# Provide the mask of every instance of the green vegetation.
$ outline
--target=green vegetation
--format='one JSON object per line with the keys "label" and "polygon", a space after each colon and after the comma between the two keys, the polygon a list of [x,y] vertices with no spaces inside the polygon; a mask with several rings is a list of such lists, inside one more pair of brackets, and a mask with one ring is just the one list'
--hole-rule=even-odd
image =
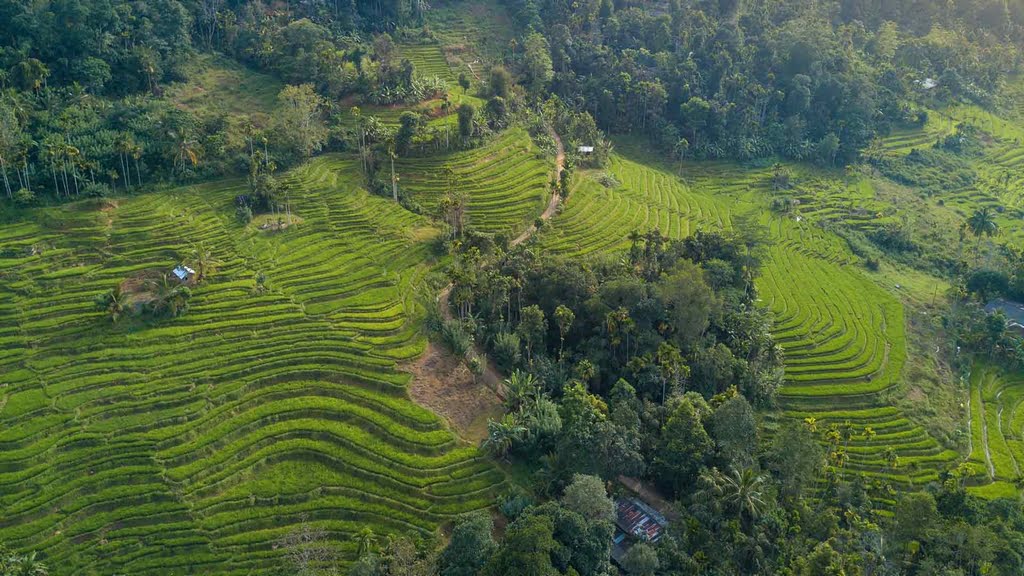
{"label": "green vegetation", "polygon": [[521,129],[510,129],[485,145],[471,151],[399,160],[395,165],[403,190],[431,214],[439,214],[441,201],[450,190],[466,195],[466,223],[482,232],[510,234],[523,228],[541,212],[549,197],[548,188],[552,172],[550,159],[546,158],[533,143],[527,133]]}
{"label": "green vegetation", "polygon": [[[1001,0],[800,2],[548,0],[417,0],[332,2],[0,0],[0,535],[0,576],[62,574],[349,574],[356,576],[576,575],[779,574],[1003,575],[1021,573],[1024,526],[1024,376],[1024,310],[1005,300],[1024,301],[1024,73],[1024,8]],[[629,489],[660,509],[673,525],[656,543],[627,533],[617,569],[610,560],[616,497]],[[449,429],[478,431],[491,413],[479,448]]]}
{"label": "green vegetation", "polygon": [[977,486],[970,489],[983,495],[1015,493],[1021,474],[1020,466],[1024,461],[1024,394],[1024,382],[1019,374],[1010,373],[988,364],[980,362],[975,365],[970,377],[971,451],[968,461],[972,464]]}
{"label": "green vegetation", "polygon": [[[281,214],[285,227],[280,232],[234,221],[233,200],[242,190],[238,183],[224,182],[115,201],[79,204],[38,211],[35,224],[4,227],[1,290],[6,317],[16,321],[4,325],[3,453],[0,541],[44,553],[50,565],[90,566],[98,572],[166,573],[267,573],[280,562],[274,543],[304,518],[327,531],[344,559],[355,559],[355,549],[345,542],[366,525],[380,534],[428,533],[453,514],[488,506],[502,477],[470,447],[461,445],[437,417],[407,401],[404,388],[409,377],[395,366],[419,354],[424,343],[415,321],[422,313],[414,294],[426,271],[426,239],[434,233],[427,222],[361,190],[354,162],[326,155],[286,175],[292,216]],[[93,306],[92,297],[142,270],[169,270],[178,260],[189,262],[195,244],[204,243],[221,263],[193,291],[190,311],[179,318],[151,321],[126,318],[114,324]]]}

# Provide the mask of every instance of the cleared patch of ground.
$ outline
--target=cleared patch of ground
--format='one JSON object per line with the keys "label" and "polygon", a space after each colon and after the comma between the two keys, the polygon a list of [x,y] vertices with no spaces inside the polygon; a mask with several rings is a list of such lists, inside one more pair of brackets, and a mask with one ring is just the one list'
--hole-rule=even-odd
{"label": "cleared patch of ground", "polygon": [[417,403],[441,415],[462,438],[474,443],[479,443],[487,436],[487,420],[500,418],[502,409],[500,401],[493,391],[473,376],[467,367],[441,345],[431,342],[419,358],[404,368],[414,375],[408,387],[410,397]]}

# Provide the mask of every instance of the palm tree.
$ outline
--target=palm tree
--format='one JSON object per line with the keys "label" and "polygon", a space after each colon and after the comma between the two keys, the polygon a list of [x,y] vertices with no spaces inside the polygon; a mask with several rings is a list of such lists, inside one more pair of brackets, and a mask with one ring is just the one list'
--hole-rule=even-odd
{"label": "palm tree", "polygon": [[977,240],[975,252],[975,259],[977,263],[980,247],[980,242],[983,236],[993,237],[999,233],[999,228],[989,207],[982,207],[974,212],[966,221],[967,227]]}
{"label": "palm tree", "polygon": [[192,258],[197,272],[196,279],[197,283],[202,281],[208,274],[212,274],[216,271],[216,267],[221,263],[214,255],[212,251],[203,243],[199,243],[192,247]]}
{"label": "palm tree", "polygon": [[484,440],[482,447],[498,458],[504,459],[508,454],[513,446],[526,432],[526,428],[519,424],[514,415],[510,414],[506,414],[501,420],[497,421],[488,419],[488,437]]}
{"label": "palm tree", "polygon": [[705,475],[704,479],[724,504],[734,509],[741,524],[747,530],[766,508],[767,504],[763,497],[766,479],[751,467],[741,470],[733,469],[726,475],[715,469]]}
{"label": "palm tree", "polygon": [[899,463],[899,458],[898,454],[895,449],[891,447],[887,447],[883,453],[883,457],[886,461],[890,469],[894,470],[898,467]]}
{"label": "palm tree", "polygon": [[193,168],[198,165],[199,157],[199,146],[198,142],[187,135],[183,134],[179,135],[172,133],[171,136],[175,138],[177,142],[175,147],[174,170],[182,174],[189,162]]}
{"label": "palm tree", "polygon": [[175,281],[171,280],[169,276],[165,274],[160,281],[150,281],[150,285],[155,295],[149,304],[155,316],[165,316],[173,318],[179,316],[188,309],[188,301],[192,294],[189,288]]}
{"label": "palm tree", "polygon": [[[4,557],[0,557],[0,574],[14,576],[48,576],[49,571],[46,565],[38,560],[34,551],[24,556],[12,554]],[[3,553],[3,549],[0,549],[0,553]]]}
{"label": "palm tree", "polygon": [[107,313],[113,323],[117,323],[120,318],[125,314],[129,304],[129,294],[123,291],[119,285],[97,299],[97,305]]}

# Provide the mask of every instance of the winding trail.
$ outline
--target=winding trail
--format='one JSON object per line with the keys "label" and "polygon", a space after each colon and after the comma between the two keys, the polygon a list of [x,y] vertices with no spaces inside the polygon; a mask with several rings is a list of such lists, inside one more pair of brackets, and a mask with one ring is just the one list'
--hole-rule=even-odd
{"label": "winding trail", "polygon": [[[503,376],[479,344],[474,344],[474,351],[477,357],[487,359],[481,379],[491,389],[501,398],[505,398],[502,388]],[[556,151],[554,177],[556,182],[560,181],[560,177],[564,169],[565,159],[564,147],[559,135],[549,126],[547,131],[556,144]],[[445,321],[452,320],[454,316],[450,307],[449,298],[454,285],[450,282],[438,293],[437,300],[441,316]],[[557,190],[552,190],[551,197],[540,219],[545,222],[551,219],[556,212],[561,201],[561,197]],[[518,246],[533,236],[539,230],[535,224],[531,224],[518,236],[509,243],[511,247]]]}
{"label": "winding trail", "polygon": [[[988,473],[991,480],[995,481],[995,470],[992,460],[988,437],[987,419],[985,416],[985,404],[983,396],[984,392],[983,388],[979,388],[979,405],[982,429],[982,440]],[[984,383],[980,381],[979,386],[983,387]]]}
{"label": "winding trail", "polygon": [[[1003,429],[1003,416],[1004,406],[1001,400],[1001,397],[1006,388],[1001,388],[995,398],[998,406],[997,417],[999,435],[1004,441],[1006,444],[1006,436]],[[1009,452],[1011,462],[1014,467],[1015,476],[1020,476],[1021,472],[1018,462],[1012,451]]]}
{"label": "winding trail", "polygon": [[[554,178],[558,183],[564,169],[565,155],[563,144],[559,136],[553,129],[549,127],[548,132],[556,144],[556,152]],[[551,191],[553,192],[546,208],[539,218],[546,222],[555,214],[561,201],[561,197],[556,189]],[[516,246],[524,242],[532,236],[537,230],[536,225],[532,224],[518,236],[510,242],[510,246]]]}

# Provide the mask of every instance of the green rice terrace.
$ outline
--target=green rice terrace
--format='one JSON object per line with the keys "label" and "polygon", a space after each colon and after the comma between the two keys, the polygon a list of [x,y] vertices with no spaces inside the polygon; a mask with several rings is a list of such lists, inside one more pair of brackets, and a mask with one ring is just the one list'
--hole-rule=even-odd
{"label": "green rice terrace", "polygon": [[[684,164],[680,167],[658,167],[658,163],[633,152],[630,157],[614,155],[606,172],[619,183],[608,186],[601,172],[586,172],[578,176],[563,209],[540,238],[542,248],[576,255],[627,248],[629,231],[657,228],[678,239],[698,229],[729,227],[736,217],[751,215],[767,226],[772,245],[758,288],[763,302],[775,313],[775,336],[786,353],[786,384],[780,391],[781,412],[767,417],[769,434],[778,418],[806,421],[812,418],[821,429],[834,424],[849,429],[847,470],[907,487],[927,483],[958,460],[958,453],[945,447],[892,404],[886,394],[899,386],[907,356],[902,302],[867,276],[844,241],[815,223],[841,216],[855,226],[868,225],[872,219],[853,207],[875,200],[864,182],[844,183],[844,177],[817,172],[802,174],[804,203],[799,214],[775,215],[767,211],[770,170],[723,163]],[[881,507],[891,505],[892,499],[880,498]],[[808,169],[794,165],[797,174]]]}
{"label": "green rice terrace", "polygon": [[[246,184],[229,181],[124,199],[41,210],[35,224],[6,225],[0,233],[0,294],[3,390],[0,401],[0,540],[44,552],[51,566],[87,566],[89,574],[260,574],[278,565],[277,539],[306,518],[328,531],[345,559],[355,557],[353,535],[368,525],[378,534],[427,533],[458,513],[489,506],[504,478],[476,449],[457,439],[437,416],[409,401],[405,388],[410,376],[396,366],[420,354],[425,343],[417,321],[422,313],[414,294],[428,266],[424,241],[437,233],[428,222],[361,190],[354,161],[327,155],[285,175],[292,187],[290,226],[277,233],[235,222],[232,202]],[[201,243],[219,262],[203,282],[194,286],[189,314],[151,324],[110,320],[92,301],[97,294],[146,274],[165,274]]]}
{"label": "green rice terrace", "polygon": [[405,190],[409,191],[414,199],[432,213],[436,213],[439,202],[451,185],[468,196],[467,222],[475,228],[488,233],[505,233],[518,232],[542,212],[549,198],[549,184],[553,172],[551,161],[540,152],[527,133],[521,129],[510,129],[486,145],[472,151],[438,155],[424,158],[412,158],[396,161],[396,170]]}
{"label": "green rice terrace", "polygon": [[979,361],[975,366],[970,377],[970,428],[971,450],[968,460],[981,484],[971,490],[979,494],[989,496],[1013,496],[1017,493],[1024,457],[1024,383],[1022,375],[1007,372]]}

